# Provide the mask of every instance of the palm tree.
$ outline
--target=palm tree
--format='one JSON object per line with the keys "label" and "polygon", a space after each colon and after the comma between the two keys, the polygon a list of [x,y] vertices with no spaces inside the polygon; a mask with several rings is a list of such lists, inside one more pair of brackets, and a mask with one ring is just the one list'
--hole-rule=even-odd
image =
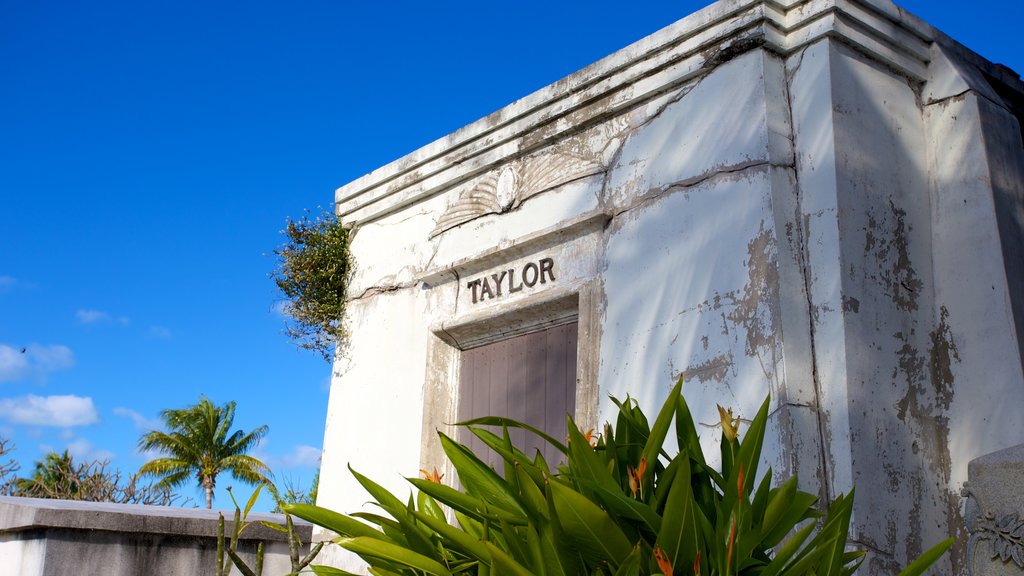
{"label": "palm tree", "polygon": [[201,397],[198,404],[182,409],[168,409],[161,412],[160,417],[168,431],[152,431],[140,437],[139,446],[143,451],[157,450],[168,455],[147,462],[140,469],[140,474],[162,477],[155,487],[177,488],[194,477],[205,492],[207,508],[211,508],[217,476],[222,472],[230,472],[234,479],[251,484],[267,481],[272,472],[263,462],[247,454],[269,431],[265,424],[247,433],[239,429],[229,434],[235,414],[235,401],[217,407],[205,397]]}
{"label": "palm tree", "polygon": [[77,500],[85,473],[80,466],[76,466],[71,455],[66,449],[62,454],[51,452],[45,456],[43,460],[36,462],[32,476],[15,480],[15,487],[17,495],[29,497],[44,498],[59,498]]}

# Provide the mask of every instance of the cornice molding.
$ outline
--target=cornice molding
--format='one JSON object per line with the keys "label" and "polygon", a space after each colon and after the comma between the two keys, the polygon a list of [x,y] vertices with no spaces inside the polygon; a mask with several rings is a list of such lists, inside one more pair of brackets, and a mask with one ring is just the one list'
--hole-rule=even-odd
{"label": "cornice molding", "polygon": [[849,46],[918,83],[927,79],[931,45],[937,38],[948,40],[926,23],[885,0],[722,0],[510,105],[336,190],[336,212],[348,225],[369,222],[436,195],[476,177],[502,163],[512,161],[669,92],[739,54],[760,47],[783,56],[826,37]]}

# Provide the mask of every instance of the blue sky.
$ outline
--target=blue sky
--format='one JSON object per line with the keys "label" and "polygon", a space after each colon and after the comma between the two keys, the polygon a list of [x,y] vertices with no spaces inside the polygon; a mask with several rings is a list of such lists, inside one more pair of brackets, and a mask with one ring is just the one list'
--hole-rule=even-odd
{"label": "blue sky", "polygon": [[[47,451],[68,449],[81,458],[109,459],[113,466],[132,472],[145,461],[135,442],[162,409],[184,407],[204,395],[216,402],[237,401],[236,425],[247,430],[266,423],[271,430],[259,452],[281,479],[306,487],[316,468],[326,414],[330,367],[315,354],[298,350],[282,335],[274,288],[267,278],[285,218],[332,203],[333,189],[499,108],[685,16],[709,2],[522,2],[500,6],[486,2],[362,3],[336,1],[264,2],[71,2],[0,0],[0,434],[17,444],[14,455],[26,470]],[[1020,0],[907,1],[902,6],[990,59],[1024,72],[1018,27],[1024,16]],[[201,504],[201,495],[190,488],[183,493]],[[231,505],[220,490],[215,506]],[[222,476],[220,488],[235,482]]]}

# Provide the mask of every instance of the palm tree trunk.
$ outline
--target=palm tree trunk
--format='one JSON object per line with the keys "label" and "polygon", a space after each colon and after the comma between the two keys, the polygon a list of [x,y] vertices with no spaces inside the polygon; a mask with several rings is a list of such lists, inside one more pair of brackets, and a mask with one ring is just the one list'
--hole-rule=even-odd
{"label": "palm tree trunk", "polygon": [[212,509],[213,491],[213,487],[208,485],[204,486],[206,500],[206,504],[208,509]]}

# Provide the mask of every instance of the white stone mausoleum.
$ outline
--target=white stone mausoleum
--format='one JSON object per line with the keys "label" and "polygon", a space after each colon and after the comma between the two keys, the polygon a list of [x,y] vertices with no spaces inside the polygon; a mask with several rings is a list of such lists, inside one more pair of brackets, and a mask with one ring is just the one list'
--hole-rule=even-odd
{"label": "white stone mausoleum", "polygon": [[[971,459],[1024,441],[1024,261],[1024,145],[1024,87],[1013,70],[988,62],[887,0],[723,0],[337,190],[336,213],[356,230],[351,246],[355,264],[346,319],[351,335],[336,361],[326,428],[319,505],[354,512],[369,499],[346,468],[348,464],[400,493],[420,469],[447,466],[434,430],[457,434],[449,423],[484,413],[503,413],[563,435],[567,412],[584,428],[599,427],[615,409],[608,396],[636,398],[648,413],[658,408],[679,375],[709,454],[718,452],[717,403],[750,418],[768,393],[773,407],[766,444],[767,463],[780,478],[798,473],[802,486],[828,499],[857,487],[852,544],[871,552],[862,574],[891,574],[932,544],[952,534],[960,540],[936,573],[957,574],[965,567],[965,527],[960,492]],[[325,559],[344,567],[353,561],[338,554]]]}

